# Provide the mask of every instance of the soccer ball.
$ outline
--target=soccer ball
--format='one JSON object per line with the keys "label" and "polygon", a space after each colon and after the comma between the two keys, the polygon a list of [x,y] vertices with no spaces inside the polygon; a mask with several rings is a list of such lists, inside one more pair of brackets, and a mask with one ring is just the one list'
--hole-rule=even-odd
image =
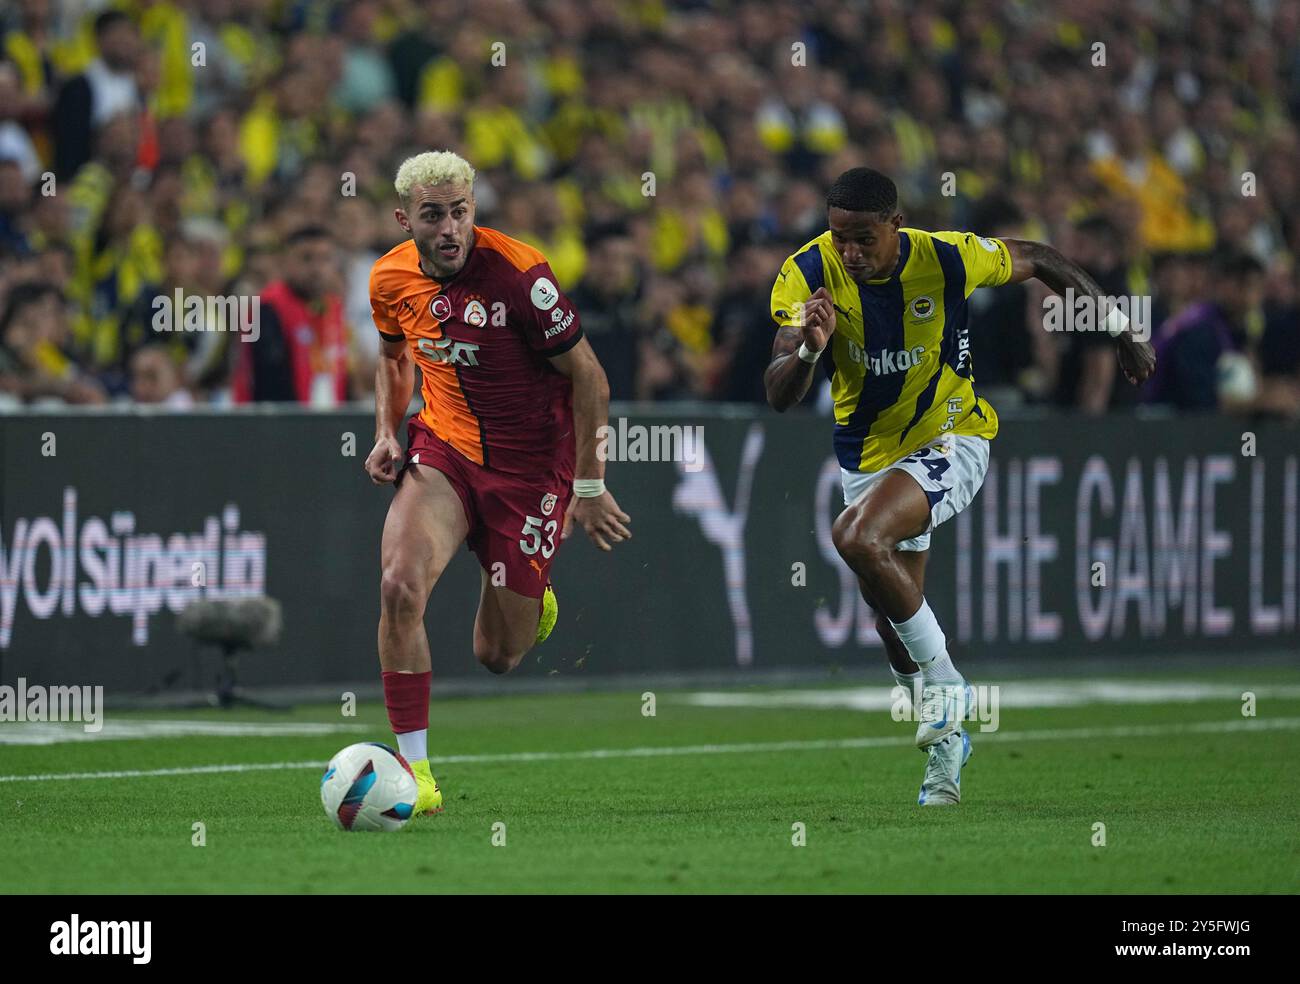
{"label": "soccer ball", "polygon": [[321,781],[321,799],[325,812],[341,829],[356,831],[395,831],[403,827],[412,815],[417,797],[417,784],[409,764],[398,752],[379,742],[366,742],[349,745],[331,759]]}

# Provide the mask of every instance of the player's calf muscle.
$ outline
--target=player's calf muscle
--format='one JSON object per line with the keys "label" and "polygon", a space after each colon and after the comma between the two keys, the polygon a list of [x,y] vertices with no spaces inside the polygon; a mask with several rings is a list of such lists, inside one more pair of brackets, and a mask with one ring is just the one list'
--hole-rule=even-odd
{"label": "player's calf muscle", "polygon": [[428,668],[428,645],[423,623],[423,616],[430,592],[440,572],[432,571],[412,558],[398,555],[383,566],[380,584],[381,609],[379,627],[379,652],[381,664],[385,669],[421,671]]}
{"label": "player's calf muscle", "polygon": [[380,583],[381,610],[379,623],[378,646],[381,666],[387,670],[422,672],[429,668],[429,652],[423,617],[429,596],[442,568],[433,569],[428,563],[421,563],[407,551],[399,551],[393,558],[384,563]]}
{"label": "player's calf muscle", "polygon": [[474,651],[477,661],[491,672],[498,675],[508,673],[520,664],[527,650],[526,646],[515,651],[500,643],[483,639],[476,633],[474,643]]}
{"label": "player's calf muscle", "polygon": [[[883,612],[866,581],[860,575],[857,579],[862,598],[875,614],[875,626],[884,646],[891,666],[902,672],[911,673],[916,671],[917,667],[887,616]],[[920,594],[924,592],[924,569],[926,557],[925,552],[897,552],[897,559]]]}
{"label": "player's calf muscle", "polygon": [[509,672],[517,666],[534,643],[537,632],[539,614],[538,601],[503,589],[489,587],[485,577],[484,587],[475,624],[473,645],[476,660],[491,672],[498,674]]}
{"label": "player's calf muscle", "polygon": [[421,624],[405,624],[381,615],[378,632],[378,646],[381,668],[386,671],[407,672],[424,672],[430,670],[431,662],[427,637]]}
{"label": "player's calf muscle", "polygon": [[399,486],[386,519],[381,549],[380,612],[378,643],[380,663],[385,670],[420,672],[430,669],[429,645],[422,618],[432,590],[465,534],[463,510],[459,499],[440,472],[413,466]]}
{"label": "player's calf muscle", "polygon": [[481,615],[476,622],[473,643],[474,655],[478,662],[494,674],[504,674],[517,667],[532,645],[537,633],[537,619],[517,619],[514,624],[498,623],[487,628]]}

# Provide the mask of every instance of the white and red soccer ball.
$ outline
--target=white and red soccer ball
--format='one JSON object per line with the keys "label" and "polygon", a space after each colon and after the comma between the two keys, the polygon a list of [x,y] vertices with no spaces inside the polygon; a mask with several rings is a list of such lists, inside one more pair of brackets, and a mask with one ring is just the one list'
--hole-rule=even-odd
{"label": "white and red soccer ball", "polygon": [[362,742],[345,747],[331,759],[321,781],[321,801],[326,813],[341,829],[356,831],[395,831],[403,827],[413,814],[418,792],[415,777],[407,761],[395,750],[379,742]]}

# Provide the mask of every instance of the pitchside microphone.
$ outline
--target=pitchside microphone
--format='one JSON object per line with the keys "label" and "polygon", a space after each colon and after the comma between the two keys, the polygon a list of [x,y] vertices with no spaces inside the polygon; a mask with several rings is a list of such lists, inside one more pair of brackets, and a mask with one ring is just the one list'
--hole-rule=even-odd
{"label": "pitchside microphone", "polygon": [[279,709],[287,708],[257,700],[241,693],[237,685],[239,653],[276,644],[280,638],[282,627],[281,605],[277,600],[264,596],[231,599],[204,599],[193,602],[180,612],[177,618],[178,631],[202,644],[218,646],[222,652],[222,667],[219,673],[216,692],[210,696],[210,704],[225,708],[240,704]]}

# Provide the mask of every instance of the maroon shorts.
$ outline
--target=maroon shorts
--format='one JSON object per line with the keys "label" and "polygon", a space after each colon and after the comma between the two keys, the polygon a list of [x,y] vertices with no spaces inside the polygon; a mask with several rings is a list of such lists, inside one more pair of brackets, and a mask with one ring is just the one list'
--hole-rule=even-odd
{"label": "maroon shorts", "polygon": [[445,476],[462,501],[469,528],[466,542],[493,583],[527,597],[541,598],[548,580],[550,567],[560,544],[564,518],[572,492],[572,479],[556,472],[549,475],[523,476],[493,471],[470,460],[432,433],[415,415],[409,421],[406,463],[398,479],[399,485],[406,471],[416,464],[433,467]]}

